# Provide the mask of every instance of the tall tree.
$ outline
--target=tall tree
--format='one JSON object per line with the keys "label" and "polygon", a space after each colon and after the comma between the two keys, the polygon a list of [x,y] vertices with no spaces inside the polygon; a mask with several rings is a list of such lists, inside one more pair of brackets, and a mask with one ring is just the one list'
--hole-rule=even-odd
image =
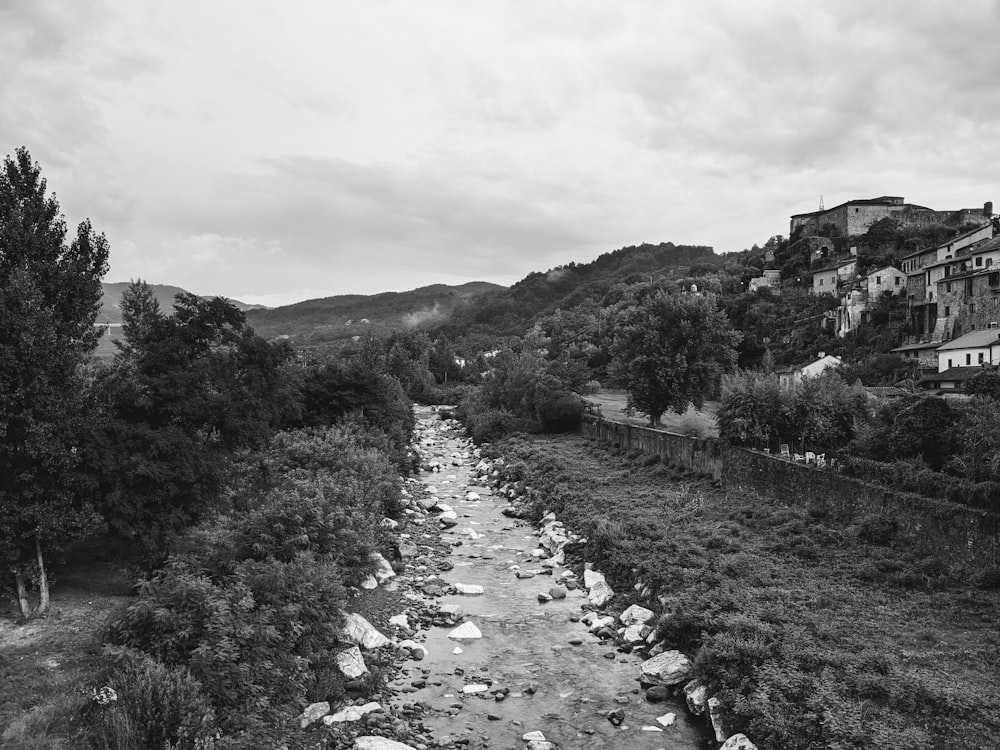
{"label": "tall tree", "polygon": [[717,389],[722,374],[732,368],[736,361],[736,348],[741,335],[732,328],[724,312],[718,309],[713,296],[671,292],[654,283],[641,283],[628,288],[613,312],[611,342],[611,372],[626,385],[629,405],[649,415],[651,426],[656,424],[669,408],[681,414],[692,404],[700,409],[708,395]]}
{"label": "tall tree", "polygon": [[297,406],[296,379],[287,377],[285,367],[291,353],[287,345],[266,343],[247,325],[243,313],[222,298],[204,299],[186,293],[177,295],[172,316],[160,311],[147,284],[135,281],[122,296],[124,338],[113,367],[105,373],[103,385],[108,402],[108,418],[97,430],[87,462],[102,487],[100,509],[113,530],[139,543],[151,563],[163,560],[175,535],[212,511],[218,505],[231,456],[239,449],[262,446],[273,431]]}
{"label": "tall tree", "polygon": [[[101,331],[94,325],[101,301],[101,280],[107,269],[108,247],[105,236],[95,234],[88,220],[80,224],[72,241],[66,244],[67,228],[54,195],[47,195],[47,183],[25,148],[18,149],[14,157],[5,158],[0,176],[0,551],[23,616],[46,613],[49,605],[49,578],[45,559],[67,545],[80,531],[88,515],[84,500],[73,490],[80,463],[78,445],[87,410],[82,366],[96,345]],[[31,608],[29,596],[32,581],[38,586],[38,605]]]}

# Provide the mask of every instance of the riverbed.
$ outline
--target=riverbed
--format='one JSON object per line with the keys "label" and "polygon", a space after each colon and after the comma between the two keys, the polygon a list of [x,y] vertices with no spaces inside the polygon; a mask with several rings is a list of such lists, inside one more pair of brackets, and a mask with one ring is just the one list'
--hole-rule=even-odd
{"label": "riverbed", "polygon": [[[508,501],[472,479],[478,458],[456,422],[443,421],[431,410],[418,411],[418,445],[423,463],[436,459],[442,470],[421,473],[420,480],[433,495],[456,511],[456,524],[442,531],[442,539],[452,544],[448,559],[453,569],[439,575],[447,584],[482,588],[482,595],[447,594],[435,599],[439,605],[460,605],[466,618],[481,632],[482,638],[457,640],[449,637],[453,627],[433,627],[423,633],[427,655],[420,661],[409,662],[391,686],[406,693],[405,700],[423,701],[434,709],[424,715],[424,725],[444,747],[453,739],[468,738],[470,747],[524,749],[526,733],[538,731],[561,748],[618,748],[692,750],[705,746],[704,724],[691,718],[681,702],[647,703],[638,681],[640,658],[617,650],[612,642],[601,643],[580,621],[587,599],[583,589],[568,590],[565,597],[540,603],[538,595],[550,592],[564,568],[537,556],[538,539],[531,524],[502,515]],[[667,713],[675,716],[672,726],[663,726]],[[440,523],[432,514],[427,522]]]}

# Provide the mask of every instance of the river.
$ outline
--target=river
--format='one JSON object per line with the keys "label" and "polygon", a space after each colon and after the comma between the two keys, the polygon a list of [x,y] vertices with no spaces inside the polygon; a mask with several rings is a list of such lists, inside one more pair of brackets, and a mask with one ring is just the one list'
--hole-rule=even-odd
{"label": "river", "polygon": [[[452,545],[449,559],[454,568],[440,575],[448,583],[482,586],[483,595],[443,595],[437,602],[462,606],[466,618],[482,632],[482,639],[456,641],[448,638],[452,628],[434,627],[425,633],[426,658],[409,664],[393,685],[407,690],[406,700],[423,701],[435,709],[425,715],[424,723],[437,739],[469,737],[469,747],[524,750],[524,733],[538,731],[561,748],[617,748],[691,750],[705,746],[704,724],[690,717],[681,701],[654,704],[646,701],[638,681],[640,659],[602,643],[579,621],[586,598],[582,590],[570,590],[565,598],[539,603],[538,594],[550,590],[562,568],[524,580],[515,577],[515,567],[539,571],[543,568],[530,552],[539,545],[532,525],[502,515],[507,503],[488,487],[471,483],[472,470],[478,461],[469,442],[454,422],[444,422],[429,410],[418,410],[418,446],[424,461],[435,458],[444,466],[441,472],[420,474],[422,482],[435,490],[439,500],[455,508],[459,523],[441,533]],[[489,692],[463,695],[465,685],[489,685]],[[676,713],[676,724],[663,728],[656,720],[668,713]],[[624,713],[620,725],[612,724],[607,714],[619,710]],[[508,689],[505,699],[497,700],[492,691]],[[478,501],[465,499],[470,490],[482,498]]]}

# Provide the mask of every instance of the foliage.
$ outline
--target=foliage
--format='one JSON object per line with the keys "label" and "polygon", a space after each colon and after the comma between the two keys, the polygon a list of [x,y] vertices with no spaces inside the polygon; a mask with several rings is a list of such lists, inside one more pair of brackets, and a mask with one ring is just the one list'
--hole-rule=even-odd
{"label": "foliage", "polygon": [[112,529],[139,543],[151,561],[162,560],[175,536],[217,508],[230,461],[236,450],[262,446],[275,428],[293,413],[298,396],[292,378],[286,377],[290,351],[286,345],[265,343],[246,324],[243,313],[221,298],[206,300],[187,294],[178,295],[172,316],[161,313],[148,286],[136,281],[123,295],[123,329],[126,334],[113,366],[100,374],[99,387],[106,400],[106,419],[92,426],[85,457],[102,494],[100,509]]}
{"label": "foliage", "polygon": [[38,166],[23,147],[5,160],[0,171],[0,328],[0,554],[4,570],[2,589],[15,591],[23,616],[33,614],[28,599],[29,580],[35,580],[39,589],[38,614],[48,609],[48,579],[44,559],[77,538],[89,518],[86,500],[75,490],[80,483],[80,442],[91,411],[81,366],[101,336],[94,324],[101,302],[101,278],[107,270],[108,245],[103,235],[96,235],[88,220],[80,224],[72,241],[66,244],[66,226],[55,197],[47,195],[47,185]]}
{"label": "foliage", "polygon": [[984,370],[971,378],[966,384],[966,393],[972,396],[980,396],[987,397],[996,401],[1000,401],[1000,372],[994,369]]}
{"label": "foliage", "polygon": [[717,389],[722,374],[734,366],[740,335],[732,329],[725,314],[717,308],[714,297],[689,294],[672,294],[655,284],[637,284],[625,290],[613,313],[611,338],[612,374],[625,384],[628,391],[629,405],[649,414],[651,424],[655,424],[668,408],[682,414],[691,403],[700,409],[707,397]]}
{"label": "foliage", "polygon": [[186,667],[165,665],[137,651],[109,649],[109,654],[116,663],[100,681],[101,689],[96,691],[88,716],[94,745],[103,750],[133,750],[137,748],[175,748],[179,750],[200,750],[209,746],[216,735],[215,715],[200,684]]}
{"label": "foliage", "polygon": [[955,450],[951,435],[959,416],[946,400],[922,395],[913,395],[881,404],[873,415],[859,426],[856,437],[850,448],[853,454],[882,461],[892,461],[918,457],[933,469],[938,472]]}

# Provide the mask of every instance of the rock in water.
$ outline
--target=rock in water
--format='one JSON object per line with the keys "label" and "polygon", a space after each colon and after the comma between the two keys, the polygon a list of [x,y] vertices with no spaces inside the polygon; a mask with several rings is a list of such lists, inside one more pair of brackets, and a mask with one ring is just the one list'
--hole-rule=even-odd
{"label": "rock in water", "polygon": [[396,576],[396,574],[391,565],[385,557],[377,552],[373,552],[370,557],[376,568],[374,575],[378,583],[382,583]]}
{"label": "rock in water", "polygon": [[707,705],[707,687],[703,685],[696,680],[691,680],[684,688],[686,703],[690,712],[694,715],[699,716],[705,713]]}
{"label": "rock in water", "polygon": [[474,596],[484,594],[484,588],[480,585],[456,583],[454,584],[457,594]]}
{"label": "rock in water", "polygon": [[349,706],[331,715],[323,717],[323,723],[328,726],[337,723],[352,721],[358,721],[370,712],[382,710],[382,706],[376,702],[372,702],[359,706]]}
{"label": "rock in water", "polygon": [[353,750],[415,750],[412,746],[401,742],[378,736],[360,736],[354,739]]}
{"label": "rock in water", "polygon": [[368,670],[359,648],[355,645],[341,652],[336,655],[336,662],[339,669],[346,677],[354,679],[366,674]]}
{"label": "rock in water", "polygon": [[679,651],[671,650],[662,653],[643,662],[640,668],[640,681],[644,684],[670,686],[683,682],[689,675],[691,668],[689,659]]}
{"label": "rock in water", "polygon": [[466,622],[456,628],[448,634],[448,638],[456,640],[477,639],[482,638],[482,632],[471,622]]}

